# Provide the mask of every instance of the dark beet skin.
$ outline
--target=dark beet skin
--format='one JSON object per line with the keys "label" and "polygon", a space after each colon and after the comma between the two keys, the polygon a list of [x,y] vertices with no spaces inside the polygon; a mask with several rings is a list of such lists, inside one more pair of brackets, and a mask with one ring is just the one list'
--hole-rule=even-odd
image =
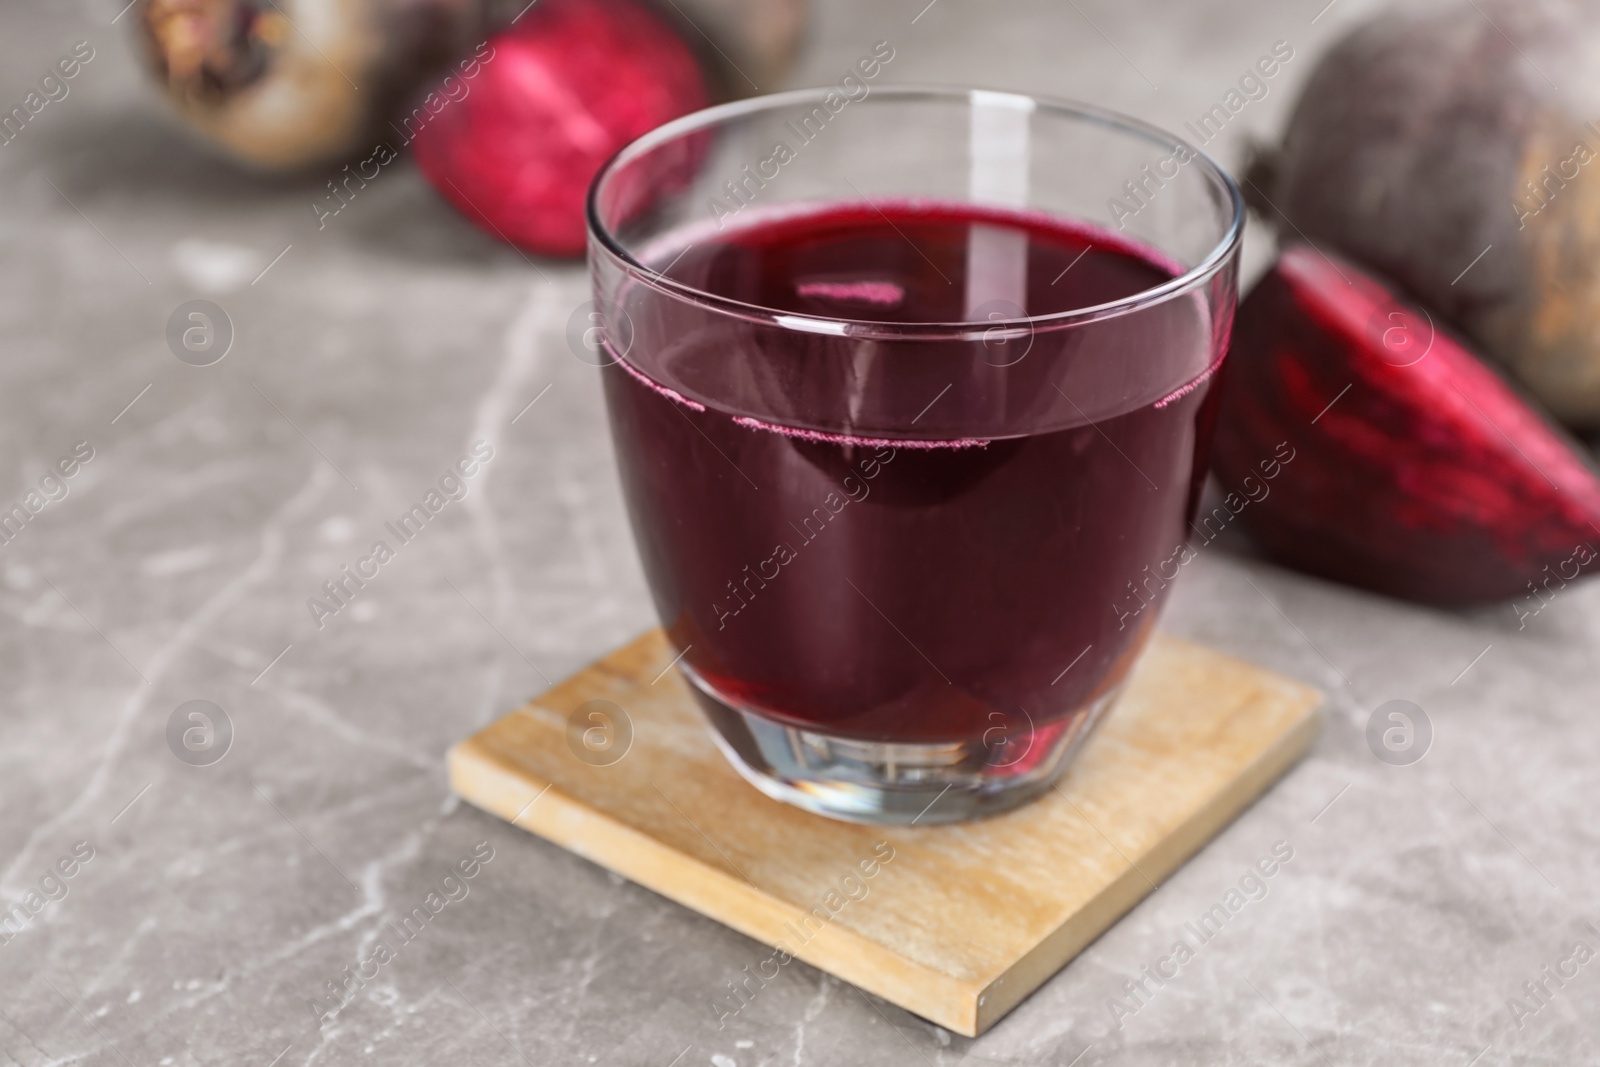
{"label": "dark beet skin", "polygon": [[[264,170],[329,169],[370,158],[379,142],[395,145],[398,125],[420,105],[435,109],[441,100],[458,97],[465,81],[475,80],[486,37],[535,17],[530,0],[295,0],[134,0],[129,19],[149,68],[184,122],[243,163]],[[807,0],[641,0],[696,55],[717,100],[740,97],[783,82],[799,47],[806,20]],[[651,70],[652,46],[627,42],[633,55],[600,56],[600,68],[621,77],[625,89],[649,96],[627,77],[632,63]],[[568,49],[574,62],[594,59],[594,49],[581,40]],[[568,102],[568,112],[580,113],[591,101],[582,95]],[[569,76],[560,79],[567,90],[581,82]]]}
{"label": "dark beet skin", "polygon": [[1467,348],[1350,262],[1332,260],[1306,245],[1291,245],[1239,308],[1213,453],[1213,467],[1223,486],[1244,496],[1261,493],[1259,468],[1285,441],[1295,451],[1264,498],[1245,507],[1238,517],[1253,537],[1274,557],[1299,569],[1394,596],[1444,604],[1469,604],[1519,595],[1552,571],[1600,556],[1600,478],[1574,445]]}
{"label": "dark beet skin", "polygon": [[1592,0],[1451,0],[1414,10],[1386,11],[1360,25],[1322,57],[1297,102],[1281,148],[1261,155],[1243,186],[1254,207],[1286,237],[1334,248],[1396,283],[1504,366],[1549,410],[1572,427],[1600,427],[1600,177],[1600,113],[1594,110],[1600,66],[1600,4]]}

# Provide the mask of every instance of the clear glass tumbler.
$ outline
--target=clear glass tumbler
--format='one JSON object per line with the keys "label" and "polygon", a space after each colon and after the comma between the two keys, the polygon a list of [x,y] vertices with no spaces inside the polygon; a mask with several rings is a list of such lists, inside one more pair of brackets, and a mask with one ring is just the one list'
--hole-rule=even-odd
{"label": "clear glass tumbler", "polygon": [[1171,583],[1192,555],[1187,536],[1202,484],[1235,299],[1242,202],[1228,175],[1177,137],[1095,108],[990,91],[874,86],[864,69],[837,87],[744,100],[680,118],[624,148],[599,175],[589,195],[590,268],[605,348],[603,383],[631,523],[661,621],[727,759],[762,792],[824,815],[865,822],[944,823],[1006,810],[1050,788],[1118,692],[1148,638]]}

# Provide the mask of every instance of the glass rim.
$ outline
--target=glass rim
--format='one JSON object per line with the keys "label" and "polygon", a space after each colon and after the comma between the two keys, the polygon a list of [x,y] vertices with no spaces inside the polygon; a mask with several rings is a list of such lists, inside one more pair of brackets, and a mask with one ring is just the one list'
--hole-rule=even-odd
{"label": "glass rim", "polygon": [[676,280],[636,259],[600,219],[598,201],[602,185],[622,166],[675,139],[757,113],[804,103],[820,104],[836,86],[804,88],[756,96],[707,107],[665,123],[624,145],[602,166],[591,183],[585,199],[585,215],[592,256],[595,242],[637,281],[670,296],[781,329],[846,336],[970,339],[976,332],[989,336],[1007,328],[1029,332],[1100,320],[1141,310],[1201,287],[1229,262],[1241,243],[1247,215],[1241,191],[1232,176],[1204,151],[1155,125],[1111,109],[1058,98],[982,87],[913,83],[878,86],[856,103],[867,104],[881,96],[901,100],[971,101],[977,92],[1029,100],[1035,109],[1129,133],[1164,148],[1188,150],[1210,181],[1223,191],[1230,215],[1220,238],[1195,266],[1165,282],[1115,300],[1060,312],[988,321],[902,322],[804,314],[728,298]]}

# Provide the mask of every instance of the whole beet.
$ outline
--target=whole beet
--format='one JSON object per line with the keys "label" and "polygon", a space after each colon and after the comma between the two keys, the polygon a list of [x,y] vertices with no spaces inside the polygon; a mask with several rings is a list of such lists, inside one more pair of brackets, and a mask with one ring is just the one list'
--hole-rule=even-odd
{"label": "whole beet", "polygon": [[[525,21],[545,0],[136,0],[128,14],[150,69],[184,123],[239,161],[258,169],[284,171],[339,163],[371,152],[376,142],[392,137],[390,122],[430,85],[498,30]],[[806,0],[663,0],[654,11],[697,56],[713,95],[727,99],[771,89],[783,78],[797,51],[805,25]]]}
{"label": "whole beet", "polygon": [[1385,12],[1362,25],[1327,52],[1305,86],[1280,149],[1264,154],[1248,175],[1244,190],[1262,216],[1280,226],[1284,235],[1334,248],[1391,279],[1505,366],[1557,417],[1575,427],[1600,427],[1600,177],[1590,173],[1600,154],[1600,0],[1449,0],[1421,9]]}

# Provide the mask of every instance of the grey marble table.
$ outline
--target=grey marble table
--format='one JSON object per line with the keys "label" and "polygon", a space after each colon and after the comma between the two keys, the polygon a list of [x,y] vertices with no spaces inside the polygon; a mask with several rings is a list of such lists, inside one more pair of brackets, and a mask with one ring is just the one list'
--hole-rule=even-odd
{"label": "grey marble table", "polygon": [[[1424,610],[1318,582],[1260,562],[1240,540],[1221,541],[1188,567],[1165,626],[1324,688],[1327,726],[1310,757],[1160,889],[982,1039],[960,1039],[798,963],[721,1030],[709,1004],[757,947],[728,930],[456,802],[441,762],[447,746],[653,622],[612,470],[595,372],[570,354],[564,332],[586,289],[579,266],[529,262],[462,223],[401,163],[319,231],[310,207],[322,184],[244,178],[178,134],[132,64],[117,0],[9,0],[0,14],[0,103],[7,110],[80,40],[95,50],[65,99],[49,104],[0,154],[0,505],[9,508],[84,441],[66,489],[0,550],[0,906],[26,911],[0,943],[0,1057],[24,1065],[594,1064],[659,1065],[1046,1063],[1569,1064],[1600,1061],[1600,962],[1551,982],[1578,941],[1598,950],[1600,726],[1594,722],[1600,588],[1568,589],[1523,628],[1510,607],[1463,614]],[[1069,0],[824,2],[796,85],[831,81],[876,39],[896,46],[886,79],[956,81],[1091,99],[1175,127],[1207,110],[1277,40],[1296,56],[1214,145],[1235,166],[1249,137],[1276,131],[1317,54],[1372,4],[1356,0]],[[305,604],[479,438],[496,450],[470,487],[336,616],[314,623]],[[308,1009],[474,849],[493,858],[325,1027]],[[1174,980],[1126,991],[1278,841],[1294,856]],[[164,338],[172,310],[198,296],[224,307],[235,332],[228,358],[208,368],[179,363]],[[1372,711],[1391,698],[1415,701],[1432,721],[1431,751],[1410,767],[1380,763],[1364,739]],[[226,758],[207,766],[179,760],[167,741],[174,710],[195,699],[224,708],[234,734]],[[1267,242],[1254,234],[1247,263],[1258,271]]]}

